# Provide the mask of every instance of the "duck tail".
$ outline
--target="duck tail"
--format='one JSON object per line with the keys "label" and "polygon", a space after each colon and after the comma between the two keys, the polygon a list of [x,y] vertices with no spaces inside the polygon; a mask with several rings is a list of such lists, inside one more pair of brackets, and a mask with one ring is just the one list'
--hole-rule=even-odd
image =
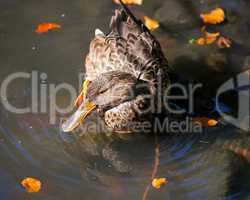
{"label": "duck tail", "polygon": [[124,0],[119,0],[120,3],[122,7],[128,16],[135,22],[139,25],[140,24],[142,24],[140,22],[134,15],[126,5],[123,1]]}
{"label": "duck tail", "polygon": [[138,19],[124,3],[122,0],[119,0],[120,4],[122,8],[121,9],[117,9],[115,10],[115,14],[111,19],[110,23],[110,27],[111,31],[116,32],[118,32],[120,36],[121,35],[125,32],[129,32],[128,27],[128,26],[136,28],[133,31],[141,33],[143,31],[142,26],[143,28],[143,23]]}

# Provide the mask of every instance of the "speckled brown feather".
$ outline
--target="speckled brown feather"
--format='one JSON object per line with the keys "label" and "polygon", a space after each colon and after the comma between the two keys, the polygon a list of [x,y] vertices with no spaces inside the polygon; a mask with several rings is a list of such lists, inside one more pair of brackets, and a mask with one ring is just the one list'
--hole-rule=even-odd
{"label": "speckled brown feather", "polygon": [[111,32],[107,35],[97,34],[91,43],[89,53],[86,59],[86,67],[87,77],[93,78],[98,74],[110,71],[118,70],[132,74],[136,77],[139,77],[143,80],[154,82],[160,77],[167,85],[168,81],[167,71],[168,73],[168,63],[162,52],[160,45],[155,38],[145,26],[142,22],[127,13],[124,9],[115,10],[115,14],[112,18],[110,24]]}
{"label": "speckled brown feather", "polygon": [[[118,71],[126,74],[124,86],[130,83],[129,77],[126,73],[132,75],[133,79],[141,80],[149,83],[150,93],[152,97],[157,95],[157,91],[163,92],[165,88],[169,85],[168,68],[168,64],[166,59],[163,54],[159,43],[141,21],[136,18],[123,3],[123,9],[115,10],[115,15],[111,18],[110,27],[111,31],[108,35],[104,35],[101,31],[97,31],[97,33],[90,45],[89,53],[86,58],[85,66],[86,66],[87,79],[91,80],[95,80],[106,76],[99,76],[110,72],[112,74],[116,77]],[[145,102],[145,97],[140,94],[137,98],[130,100],[125,100],[119,104],[110,108],[110,109],[103,111],[103,117],[106,124],[116,132],[129,132],[134,129],[131,125],[144,120],[144,115],[140,113],[138,108],[141,106],[146,106],[148,102]],[[123,75],[118,73],[118,81],[113,77],[109,75],[110,81],[99,81],[102,85],[108,88],[121,81]],[[97,82],[94,89],[90,88],[88,96],[96,96],[95,91],[99,87]],[[96,97],[100,99],[100,104],[104,104],[106,99],[110,97],[110,94],[106,93],[104,97]],[[152,113],[145,114],[148,121],[152,117]],[[126,98],[126,94],[123,94],[121,98],[118,99]],[[136,85],[137,81],[132,84]]]}

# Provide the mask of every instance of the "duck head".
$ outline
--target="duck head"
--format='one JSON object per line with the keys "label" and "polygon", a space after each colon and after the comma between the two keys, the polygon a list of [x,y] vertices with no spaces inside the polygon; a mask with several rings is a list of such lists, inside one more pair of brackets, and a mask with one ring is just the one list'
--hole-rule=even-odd
{"label": "duck head", "polygon": [[[62,129],[64,132],[68,132],[72,131],[82,124],[87,117],[95,110],[104,116],[105,112],[120,106],[122,104],[131,106],[138,98],[144,101],[140,101],[140,102],[149,102],[145,99],[150,99],[150,90],[149,83],[138,79],[134,76],[130,74],[118,71],[110,71],[97,76],[95,80],[89,82],[87,91],[83,99],[78,108],[69,119],[66,120],[62,125]],[[146,106],[146,103],[140,107]]]}

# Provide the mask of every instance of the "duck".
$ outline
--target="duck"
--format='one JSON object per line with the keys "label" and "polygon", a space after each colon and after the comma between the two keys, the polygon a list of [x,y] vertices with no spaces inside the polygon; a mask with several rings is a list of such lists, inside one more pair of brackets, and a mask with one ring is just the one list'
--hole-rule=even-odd
{"label": "duck", "polygon": [[168,62],[159,43],[149,30],[140,19],[136,18],[129,8],[120,0],[121,8],[115,10],[115,14],[111,17],[110,24],[110,30],[108,34],[104,34],[100,29],[96,29],[94,38],[90,44],[89,52],[86,57],[85,62],[85,66],[86,78],[83,84],[81,93],[76,100],[75,105],[77,109],[68,119],[63,122],[61,127],[63,132],[71,132],[78,128],[90,114],[96,111],[109,129],[114,132],[121,133],[130,133],[135,131],[134,124],[137,128],[146,121],[151,121],[155,113],[160,112],[164,106],[163,98],[164,94],[170,84],[170,79],[168,74],[169,70]]}

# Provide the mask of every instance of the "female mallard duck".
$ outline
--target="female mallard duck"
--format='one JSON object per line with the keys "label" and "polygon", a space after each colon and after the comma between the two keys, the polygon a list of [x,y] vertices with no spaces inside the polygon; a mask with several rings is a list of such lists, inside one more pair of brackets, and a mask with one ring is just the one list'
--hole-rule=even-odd
{"label": "female mallard duck", "polygon": [[100,114],[107,126],[115,132],[132,132],[134,127],[130,124],[137,124],[149,119],[156,112],[155,105],[159,108],[163,107],[162,98],[164,89],[169,85],[168,70],[168,64],[166,59],[163,54],[159,43],[142,22],[135,17],[126,6],[121,2],[123,8],[115,11],[115,15],[111,19],[110,27],[112,31],[107,35],[97,29],[93,40],[90,45],[89,55],[87,55],[85,64],[87,77],[83,85],[83,90],[76,101],[78,108],[76,112],[62,125],[62,130],[68,132],[77,128],[90,113],[95,110]]}

